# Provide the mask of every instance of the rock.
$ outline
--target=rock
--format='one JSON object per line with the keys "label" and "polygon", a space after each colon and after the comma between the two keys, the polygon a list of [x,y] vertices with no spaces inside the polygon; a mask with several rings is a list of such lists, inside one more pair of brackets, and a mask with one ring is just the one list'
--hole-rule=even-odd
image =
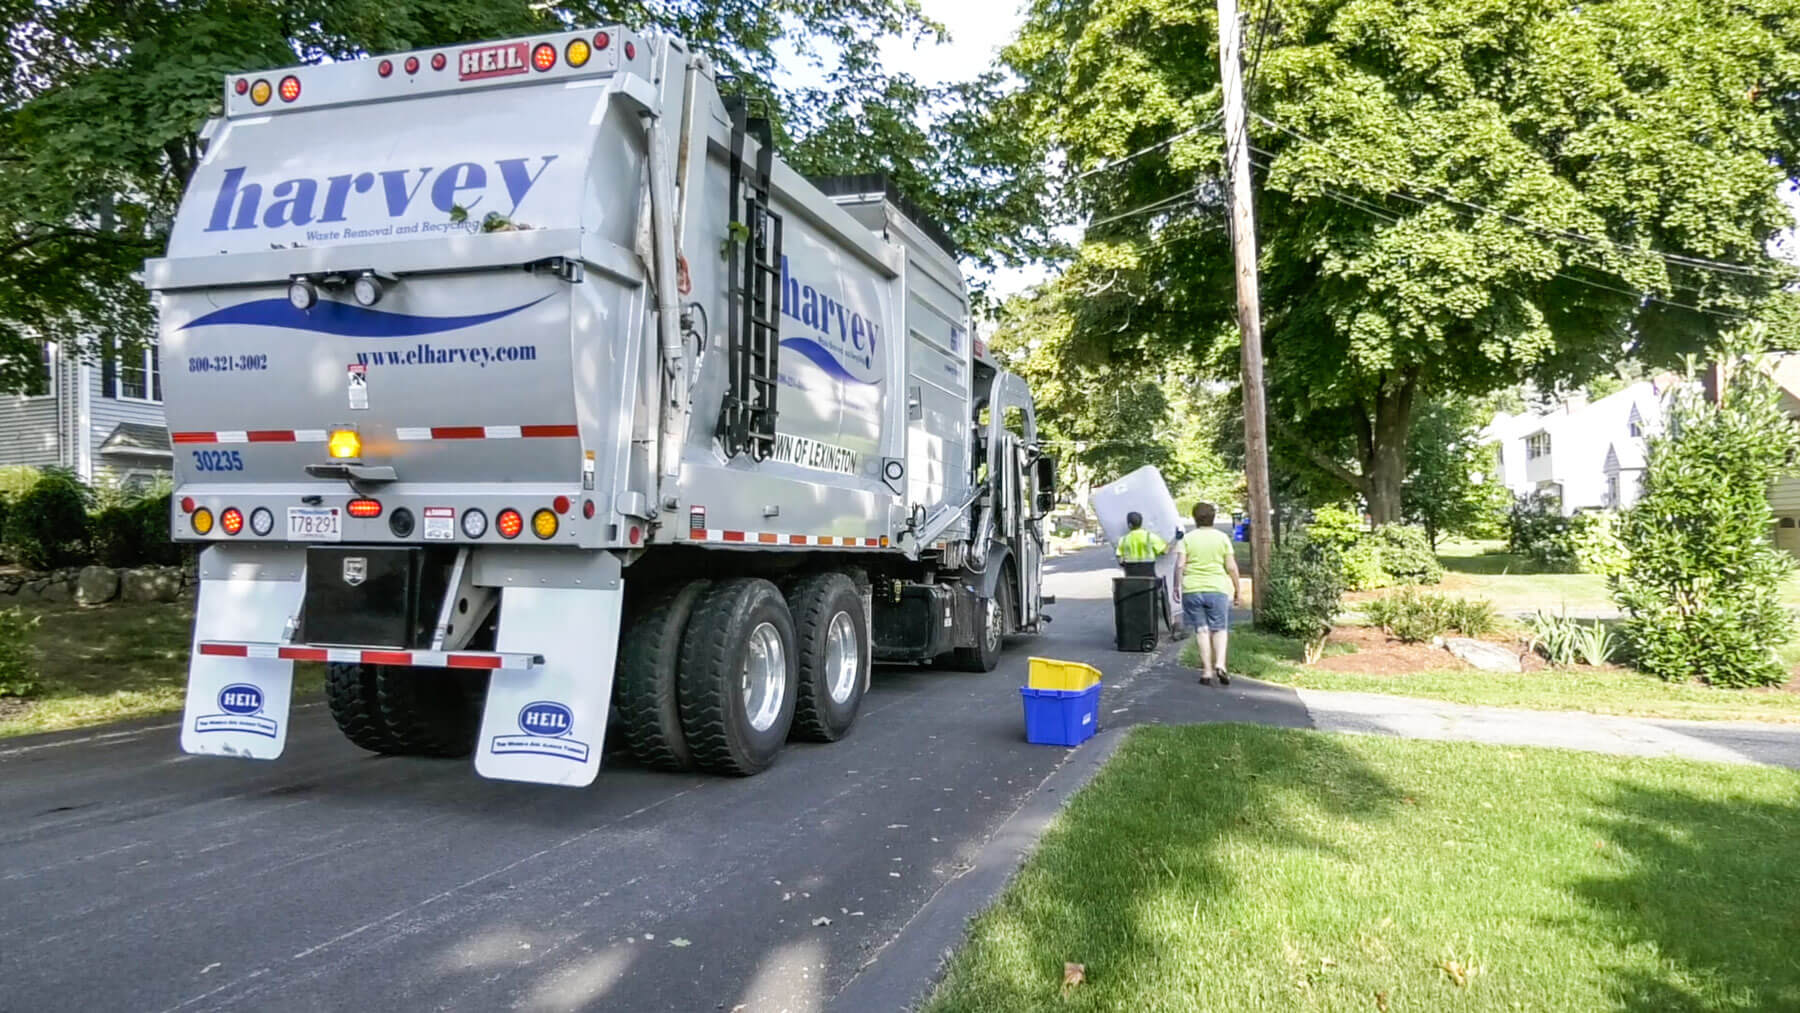
{"label": "rock", "polygon": [[1506,646],[1467,638],[1449,638],[1444,645],[1447,651],[1481,671],[1518,673],[1522,671],[1520,656]]}
{"label": "rock", "polygon": [[51,583],[49,579],[40,577],[35,579],[28,580],[23,586],[23,591],[28,593],[35,597],[39,597],[43,595]]}
{"label": "rock", "polygon": [[47,582],[41,593],[42,600],[47,603],[60,604],[72,602],[74,598],[74,589],[70,582],[62,580],[52,580]]}
{"label": "rock", "polygon": [[179,571],[173,571],[156,568],[146,568],[125,571],[121,577],[122,599],[131,602],[172,602],[177,600],[182,589]]}
{"label": "rock", "polygon": [[76,601],[84,605],[94,605],[112,601],[119,596],[121,580],[118,571],[108,567],[90,566],[80,570],[76,585]]}

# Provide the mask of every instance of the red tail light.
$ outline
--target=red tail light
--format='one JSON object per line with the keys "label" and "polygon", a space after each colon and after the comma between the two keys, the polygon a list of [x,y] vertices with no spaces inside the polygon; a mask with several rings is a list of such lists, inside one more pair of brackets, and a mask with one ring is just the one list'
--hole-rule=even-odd
{"label": "red tail light", "polygon": [[370,499],[357,499],[349,502],[347,506],[347,511],[352,517],[361,518],[376,518],[380,516],[383,509],[382,505],[378,500]]}
{"label": "red tail light", "polygon": [[571,502],[567,496],[558,496],[554,498],[552,506],[555,512],[560,515],[567,514],[571,506]]}
{"label": "red tail light", "polygon": [[606,50],[610,44],[610,33],[603,31],[596,33],[593,39],[594,48],[597,50]]}
{"label": "red tail light", "polygon": [[431,61],[431,66],[434,71],[441,71],[445,68],[447,61],[443,53],[433,54]]}
{"label": "red tail light", "polygon": [[497,517],[496,526],[500,535],[507,539],[514,539],[523,531],[523,518],[518,511],[509,508],[502,511]]}
{"label": "red tail light", "polygon": [[546,43],[535,47],[532,56],[533,66],[539,71],[546,71],[551,69],[555,66],[557,58],[557,52],[555,47]]}
{"label": "red tail light", "polygon": [[235,535],[241,532],[244,524],[244,517],[240,510],[234,507],[230,507],[223,512],[220,518],[220,525],[227,535]]}
{"label": "red tail light", "polygon": [[382,59],[378,65],[378,75],[384,78],[390,76],[393,70],[393,65],[390,60]]}
{"label": "red tail light", "polygon": [[284,102],[293,102],[301,95],[301,84],[298,78],[290,75],[282,79],[278,87],[279,94]]}

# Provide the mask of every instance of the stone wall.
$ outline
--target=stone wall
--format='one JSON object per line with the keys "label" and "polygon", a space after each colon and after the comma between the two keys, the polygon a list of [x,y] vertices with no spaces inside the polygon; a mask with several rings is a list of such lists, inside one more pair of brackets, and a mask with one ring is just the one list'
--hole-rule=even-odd
{"label": "stone wall", "polygon": [[119,600],[130,602],[173,602],[194,593],[198,580],[196,571],[182,567],[147,567],[118,569],[97,566],[41,573],[22,572],[0,575],[0,608],[18,604],[52,604],[75,603],[93,605]]}

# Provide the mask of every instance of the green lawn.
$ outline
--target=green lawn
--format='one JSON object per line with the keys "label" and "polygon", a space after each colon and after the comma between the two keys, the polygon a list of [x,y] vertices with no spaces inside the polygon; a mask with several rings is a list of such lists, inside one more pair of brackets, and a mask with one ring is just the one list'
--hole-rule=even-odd
{"label": "green lawn", "polygon": [[[1800,1009],[1800,783],[1800,774],[1778,770],[1217,725],[1137,730],[1098,778],[1072,802],[996,906],[978,919],[928,1009],[932,1013],[1056,1010],[1635,1011]],[[1085,982],[1065,988],[1065,961],[1085,965]]]}
{"label": "green lawn", "polygon": [[[1471,597],[1487,597],[1500,612],[1570,611],[1577,614],[1615,612],[1605,576],[1594,574],[1540,573],[1527,557],[1505,553],[1501,542],[1446,541],[1439,546],[1438,557],[1447,572],[1442,586],[1436,590]],[[1784,583],[1784,596],[1790,605],[1800,609],[1800,571]]]}
{"label": "green lawn", "polygon": [[[1253,678],[1304,689],[1382,693],[1470,704],[1545,710],[1568,710],[1651,718],[1800,723],[1800,693],[1778,690],[1728,690],[1696,684],[1673,684],[1626,669],[1577,669],[1505,674],[1459,669],[1412,673],[1372,674],[1327,671],[1303,665],[1299,642],[1250,630],[1234,631],[1230,641],[1230,669]],[[1191,642],[1184,646],[1182,662],[1197,665],[1196,647]]]}
{"label": "green lawn", "polygon": [[[180,710],[183,705],[193,613],[191,601],[180,604],[115,604],[89,609],[70,607],[27,610],[42,617],[33,639],[38,666],[39,691],[26,701],[0,700],[0,738],[87,726]],[[296,668],[296,694],[322,692],[322,666],[303,665]]]}

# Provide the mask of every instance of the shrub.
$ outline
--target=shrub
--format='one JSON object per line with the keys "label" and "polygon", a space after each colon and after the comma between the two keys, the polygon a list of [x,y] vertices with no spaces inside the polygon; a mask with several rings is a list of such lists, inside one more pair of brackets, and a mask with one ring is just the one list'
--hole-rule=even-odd
{"label": "shrub", "polygon": [[1420,591],[1415,588],[1407,588],[1368,603],[1364,610],[1367,618],[1390,635],[1406,643],[1425,642],[1453,630],[1470,637],[1479,637],[1491,632],[1497,624],[1497,617],[1490,602],[1483,599],[1467,599]]}
{"label": "shrub", "polygon": [[36,569],[47,569],[71,564],[79,560],[86,546],[88,530],[87,494],[80,484],[60,474],[46,474],[10,508],[6,521],[4,539],[14,559],[25,566]]}
{"label": "shrub", "polygon": [[1727,359],[1728,376],[1720,405],[1709,402],[1692,382],[1678,389],[1670,435],[1651,439],[1643,496],[1622,524],[1621,540],[1628,556],[1620,573],[1611,579],[1614,599],[1627,615],[1621,631],[1637,666],[1670,681],[1703,680],[1716,686],[1735,687],[1778,684],[1787,678],[1776,651],[1793,637],[1793,622],[1781,599],[1780,583],[1793,567],[1790,558],[1769,542],[1772,517],[1766,490],[1800,453],[1800,428],[1784,413],[1776,387],[1752,362]]}
{"label": "shrub", "polygon": [[1492,603],[1486,599],[1475,599],[1457,597],[1444,599],[1445,616],[1449,627],[1458,631],[1465,636],[1478,638],[1493,632],[1498,625],[1498,617]]}
{"label": "shrub", "polygon": [[1366,534],[1367,530],[1359,515],[1350,506],[1330,505],[1315,509],[1306,530],[1306,535],[1319,545],[1341,554],[1349,552]]}
{"label": "shrub", "polygon": [[165,491],[160,494],[144,497],[126,509],[135,523],[142,563],[168,566],[182,563],[184,556],[183,546],[172,539],[170,532],[171,494]]}
{"label": "shrub", "polygon": [[29,617],[18,608],[0,611],[0,697],[22,697],[30,695],[37,689],[36,676],[30,648],[30,633],[37,623],[36,617]]}
{"label": "shrub", "polygon": [[1540,493],[1532,493],[1515,501],[1508,516],[1507,535],[1509,551],[1526,557],[1541,568],[1554,572],[1567,572],[1574,569],[1575,562],[1566,537],[1571,522],[1562,514],[1559,499]]}
{"label": "shrub", "polygon": [[1572,560],[1575,569],[1579,572],[1613,576],[1623,571],[1626,553],[1619,536],[1619,523],[1616,515],[1609,512],[1582,512],[1571,519],[1562,535],[1557,540],[1554,558]]}
{"label": "shrub", "polygon": [[1298,534],[1285,538],[1271,560],[1271,576],[1259,618],[1262,626],[1276,634],[1302,640],[1307,665],[1317,661],[1340,607],[1344,590],[1343,569],[1336,552],[1328,546]]}
{"label": "shrub", "polygon": [[43,474],[39,469],[24,465],[0,466],[0,497],[8,501],[15,501],[27,492],[36,484]]}
{"label": "shrub", "polygon": [[1378,548],[1380,567],[1390,584],[1434,584],[1442,581],[1443,571],[1424,528],[1414,525],[1389,524],[1376,529],[1370,536]]}
{"label": "shrub", "polygon": [[1387,586],[1388,578],[1382,567],[1380,547],[1371,539],[1365,539],[1356,543],[1340,557],[1346,589],[1357,591],[1365,591]]}
{"label": "shrub", "polygon": [[1542,654],[1554,666],[1567,667],[1579,662],[1592,666],[1602,665],[1610,661],[1618,646],[1617,639],[1606,625],[1598,620],[1585,624],[1564,614],[1549,614],[1540,610],[1529,622],[1531,633],[1530,647]]}

